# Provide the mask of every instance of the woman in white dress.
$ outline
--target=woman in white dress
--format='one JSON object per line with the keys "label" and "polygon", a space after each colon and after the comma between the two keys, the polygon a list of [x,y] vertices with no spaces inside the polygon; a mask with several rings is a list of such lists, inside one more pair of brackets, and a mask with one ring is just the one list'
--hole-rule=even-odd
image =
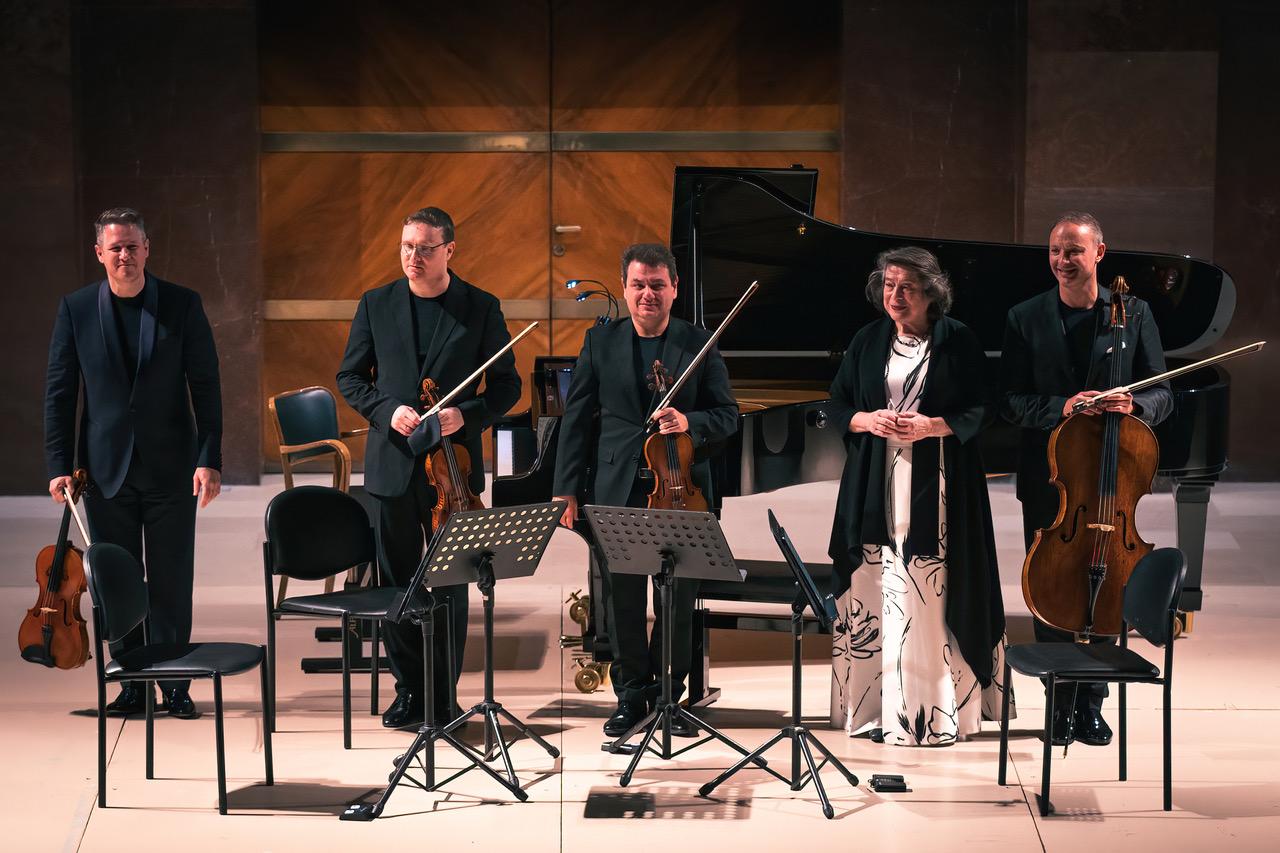
{"label": "woman in white dress", "polygon": [[831,389],[833,422],[847,424],[847,452],[829,550],[835,567],[838,618],[833,632],[832,725],[853,734],[869,733],[873,740],[902,745],[947,745],[978,731],[982,719],[998,719],[1002,689],[1004,617],[985,474],[975,438],[993,415],[983,385],[984,355],[976,334],[947,315],[952,290],[934,255],[921,248],[905,247],[882,252],[866,287],[867,298],[886,314],[854,335]]}

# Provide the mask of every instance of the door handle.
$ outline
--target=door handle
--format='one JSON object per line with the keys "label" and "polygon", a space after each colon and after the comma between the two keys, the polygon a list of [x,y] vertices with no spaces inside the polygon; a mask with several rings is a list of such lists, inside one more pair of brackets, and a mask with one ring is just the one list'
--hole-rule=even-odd
{"label": "door handle", "polygon": [[583,232],[582,226],[576,225],[556,225],[552,227],[555,234],[575,234]]}

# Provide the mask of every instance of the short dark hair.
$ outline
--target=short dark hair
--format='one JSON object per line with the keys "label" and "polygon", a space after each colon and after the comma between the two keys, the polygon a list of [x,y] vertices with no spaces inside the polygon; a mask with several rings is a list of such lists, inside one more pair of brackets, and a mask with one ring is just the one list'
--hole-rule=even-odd
{"label": "short dark hair", "polygon": [[146,227],[142,216],[137,210],[126,207],[118,207],[103,211],[96,219],[94,223],[95,235],[95,242],[101,242],[103,232],[108,225],[131,225],[136,226],[146,238]]}
{"label": "short dark hair", "polygon": [[443,239],[446,243],[455,241],[455,228],[453,220],[448,213],[437,207],[425,207],[405,217],[402,224],[406,226],[412,223],[416,223],[441,229]]}
{"label": "short dark hair", "polygon": [[675,257],[665,245],[653,243],[639,243],[628,246],[624,251],[621,258],[621,277],[625,283],[627,271],[632,262],[638,262],[646,266],[666,266],[673,283],[678,277]]}
{"label": "short dark hair", "polygon": [[947,275],[941,268],[936,256],[924,248],[912,246],[904,246],[880,252],[876,260],[876,269],[869,275],[866,287],[866,296],[873,306],[883,312],[884,273],[889,264],[911,271],[919,281],[923,293],[930,302],[927,317],[930,322],[935,322],[948,311],[952,303],[952,288]]}
{"label": "short dark hair", "polygon": [[1105,243],[1102,227],[1098,219],[1088,212],[1069,210],[1059,215],[1051,227],[1050,234],[1060,225],[1065,223],[1090,228],[1096,235],[1098,244]]}

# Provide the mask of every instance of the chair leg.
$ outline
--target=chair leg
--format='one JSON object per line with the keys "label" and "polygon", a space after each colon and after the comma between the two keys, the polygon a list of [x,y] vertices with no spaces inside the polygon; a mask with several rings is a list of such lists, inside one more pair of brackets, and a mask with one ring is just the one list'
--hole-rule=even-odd
{"label": "chair leg", "polygon": [[[106,799],[106,737],[105,684],[99,679],[98,688],[98,804],[100,808],[105,808],[107,804]],[[101,651],[99,646],[99,655]]]}
{"label": "chair leg", "polygon": [[1127,781],[1127,685],[1123,682],[1118,685],[1119,700],[1118,704],[1119,710],[1118,732],[1119,750],[1119,781]]}
{"label": "chair leg", "polygon": [[1055,698],[1056,692],[1056,680],[1051,674],[1047,680],[1046,691],[1046,705],[1043,740],[1042,779],[1039,808],[1041,816],[1048,816],[1050,808],[1050,800],[1052,737]]}
{"label": "chair leg", "polygon": [[351,749],[352,742],[351,729],[351,714],[350,699],[351,695],[350,666],[350,646],[347,635],[350,628],[350,621],[348,615],[344,613],[341,618],[340,628],[341,642],[342,679],[341,683],[343,714],[343,741],[344,749]]}
{"label": "chair leg", "polygon": [[267,635],[266,658],[264,662],[264,669],[268,683],[271,710],[270,717],[267,722],[272,732],[276,730],[275,712],[276,700],[276,630],[274,614],[269,613],[267,623]]}
{"label": "chair leg", "polygon": [[379,668],[380,648],[379,621],[374,619],[371,623],[371,645],[370,658],[371,676],[370,689],[371,693],[370,706],[370,715],[377,715],[379,711]]}
{"label": "chair leg", "polygon": [[152,682],[144,682],[145,697],[145,778],[152,781],[155,777],[154,772],[154,688]]}
{"label": "chair leg", "polygon": [[1171,811],[1172,807],[1171,764],[1171,681],[1166,670],[1164,689],[1163,726],[1163,807],[1165,811]]}
{"label": "chair leg", "polygon": [[1011,667],[1006,661],[1003,674],[1004,680],[1004,689],[1002,699],[1000,742],[998,773],[998,783],[1001,787],[1007,784],[1007,775],[1006,770],[1008,746],[1008,726]]}
{"label": "chair leg", "polygon": [[214,673],[213,680],[215,715],[215,735],[219,812],[222,816],[227,814],[227,803],[225,761],[225,747],[223,717],[222,683],[220,673]]}
{"label": "chair leg", "polygon": [[265,785],[270,786],[274,785],[272,742],[272,735],[274,711],[272,698],[270,694],[268,670],[265,664],[265,647],[264,651],[264,663],[260,669],[260,679],[262,696],[263,740],[265,771]]}

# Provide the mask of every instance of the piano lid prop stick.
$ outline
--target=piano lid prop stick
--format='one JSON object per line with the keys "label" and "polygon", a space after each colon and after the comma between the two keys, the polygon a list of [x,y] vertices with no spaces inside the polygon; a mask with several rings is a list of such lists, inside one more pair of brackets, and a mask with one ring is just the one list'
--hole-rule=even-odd
{"label": "piano lid prop stick", "polygon": [[[737,315],[746,302],[759,288],[758,280],[751,283],[725,318],[677,380],[672,384],[668,392],[656,408],[655,412],[667,408],[687,379],[701,362],[723,332]],[[645,422],[644,428],[646,432],[651,430],[655,422],[653,414]]]}
{"label": "piano lid prop stick", "polygon": [[1261,350],[1266,342],[1260,341],[1236,349],[1129,384],[1113,388],[1087,400],[1076,403],[1073,407],[1073,414],[1084,410],[1109,397],[1138,391],[1183,374],[1242,355]]}
{"label": "piano lid prop stick", "polygon": [[535,328],[540,324],[536,320],[519,333],[462,382],[437,402],[432,408],[421,416],[425,418],[437,413],[465,388],[482,375],[486,369]]}

